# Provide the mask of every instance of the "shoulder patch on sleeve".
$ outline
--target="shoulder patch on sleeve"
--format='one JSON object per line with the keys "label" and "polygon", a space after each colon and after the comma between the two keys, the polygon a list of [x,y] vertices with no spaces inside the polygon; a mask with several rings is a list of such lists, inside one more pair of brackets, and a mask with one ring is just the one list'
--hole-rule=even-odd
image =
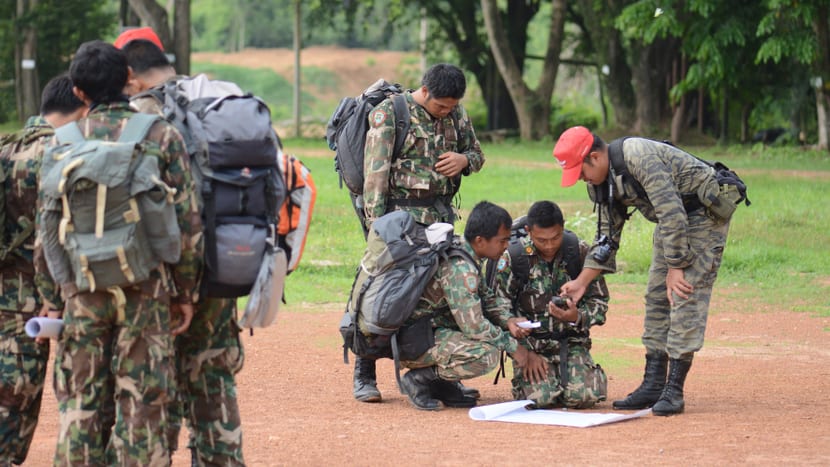
{"label": "shoulder patch on sleeve", "polygon": [[379,127],[384,123],[387,118],[387,114],[383,110],[377,109],[372,112],[371,117],[371,123],[373,127]]}
{"label": "shoulder patch on sleeve", "polygon": [[506,267],[507,263],[506,259],[502,257],[498,260],[497,265],[496,267],[497,271],[502,272]]}
{"label": "shoulder patch on sleeve", "polygon": [[464,278],[464,284],[466,289],[472,294],[477,293],[479,284],[478,277],[474,275],[467,275]]}

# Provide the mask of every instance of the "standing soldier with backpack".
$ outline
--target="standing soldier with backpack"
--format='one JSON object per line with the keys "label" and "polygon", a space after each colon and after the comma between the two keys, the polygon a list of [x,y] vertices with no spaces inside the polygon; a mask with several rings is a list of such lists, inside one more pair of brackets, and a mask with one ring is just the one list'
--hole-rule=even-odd
{"label": "standing soldier with backpack", "polygon": [[[369,115],[369,129],[366,135],[364,163],[365,177],[363,192],[365,220],[367,231],[373,221],[388,212],[402,210],[409,212],[417,222],[426,225],[438,222],[454,223],[457,217],[453,201],[461,182],[461,176],[480,171],[485,160],[470,119],[460,102],[466,92],[466,80],[462,70],[450,64],[437,64],[428,69],[422,79],[422,86],[416,90],[405,92],[404,96],[410,116],[409,127],[399,154],[395,154],[396,126],[395,105],[391,98],[380,103]],[[354,398],[363,402],[381,402],[381,394],[376,385],[376,367],[375,360],[356,358],[354,374]],[[463,388],[468,395],[476,396],[479,392],[470,388]]]}
{"label": "standing soldier with backpack", "polygon": [[[55,361],[55,391],[58,401],[60,426],[54,465],[168,465],[170,461],[166,436],[171,336],[186,330],[192,317],[201,255],[201,223],[193,201],[194,196],[188,158],[181,135],[170,125],[153,117],[134,113],[122,93],[129,74],[124,52],[100,40],[81,44],[69,66],[75,94],[90,108],[86,118],[57,130],[55,144],[44,157],[39,194],[43,206],[38,231],[49,268],[66,302],[63,317],[65,325]],[[102,437],[106,421],[100,418],[101,405],[115,401],[115,421],[108,444]],[[176,329],[172,329],[170,303],[176,303],[183,317]]]}
{"label": "standing soldier with backpack", "polygon": [[56,315],[62,306],[56,287],[43,267],[35,268],[34,261],[43,258],[35,248],[35,232],[38,174],[46,142],[52,137],[55,128],[81,117],[85,112],[85,105],[72,93],[72,82],[66,72],[48,82],[42,93],[40,116],[31,118],[24,129],[3,139],[0,149],[0,160],[5,180],[2,186],[5,204],[0,205],[5,218],[0,259],[0,284],[3,292],[0,296],[0,465],[24,464],[38,420],[49,354],[49,340],[37,341],[25,334],[25,323],[34,316]]}
{"label": "standing soldier with backpack", "polygon": [[[190,328],[175,339],[176,372],[178,399],[171,406],[170,448],[175,451],[182,418],[186,419],[190,433],[189,447],[192,454],[193,465],[213,465],[236,466],[244,465],[241,422],[237,398],[235,375],[243,368],[244,354],[240,339],[236,298],[212,296],[203,292],[194,304],[197,310]],[[169,117],[172,113],[175,124],[181,108],[170,108],[170,101],[181,102],[167,92],[177,92],[178,82],[192,79],[177,75],[152,36],[140,37],[133,34],[131,40],[122,44],[132,72],[127,91],[132,96],[131,105],[141,112]],[[278,137],[267,122],[274,143],[270,148],[274,166],[282,155]],[[182,131],[187,141],[195,146],[201,146],[190,126],[183,126]],[[296,265],[301,249],[301,244],[291,250],[292,265]],[[224,196],[216,195],[217,202],[232,200],[236,193],[224,191]],[[265,198],[268,194],[254,193],[251,187],[252,193],[244,198]],[[200,205],[201,217],[206,220],[206,203]],[[216,232],[207,232],[212,222],[204,221],[206,237]],[[193,166],[194,174],[202,169],[194,158]],[[277,185],[281,191],[275,195],[281,200],[284,195],[282,185]],[[196,147],[188,147],[189,152],[198,158]],[[202,283],[201,291],[210,292],[210,287]],[[282,205],[282,201],[273,201],[277,211]],[[236,165],[234,159],[228,158],[228,166]],[[202,179],[202,196],[207,181]],[[152,34],[152,30],[145,30],[141,35]],[[234,134],[233,143],[241,145]],[[239,167],[244,178],[246,168]],[[196,113],[189,113],[189,118],[196,118]],[[247,260],[254,265],[255,257]],[[203,281],[207,280],[207,271],[203,276]],[[251,117],[243,114],[239,119]]]}
{"label": "standing soldier with backpack", "polygon": [[[581,300],[575,302],[564,296],[559,296],[560,286],[578,276],[589,247],[571,232],[564,230],[564,219],[560,208],[551,201],[538,201],[531,206],[525,219],[527,236],[513,239],[501,259],[495,264],[494,277],[499,293],[512,300],[512,311],[499,316],[498,323],[530,350],[542,356],[549,364],[549,372],[545,380],[535,383],[525,380],[522,368],[514,364],[513,397],[517,400],[531,399],[538,408],[590,408],[607,398],[607,378],[601,367],[595,364],[589,352],[591,346],[590,327],[604,324],[608,305],[608,290],[602,275],[591,282]],[[522,323],[540,323],[536,328],[522,327]]]}

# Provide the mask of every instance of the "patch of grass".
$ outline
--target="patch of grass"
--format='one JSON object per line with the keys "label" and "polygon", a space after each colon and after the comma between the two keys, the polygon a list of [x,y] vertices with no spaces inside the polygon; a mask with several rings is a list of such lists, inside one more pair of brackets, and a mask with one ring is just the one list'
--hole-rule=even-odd
{"label": "patch of grass", "polygon": [[[739,173],[748,184],[752,207],[740,206],[734,216],[716,288],[728,290],[730,299],[747,300],[752,304],[766,304],[789,310],[827,316],[826,281],[826,226],[830,224],[830,211],[823,208],[823,194],[830,186],[830,159],[826,152],[778,148],[759,150],[751,148],[732,147],[728,148],[690,148],[703,158],[722,160]],[[345,189],[341,190],[333,166],[333,155],[321,139],[286,139],[287,151],[298,155],[312,170],[318,189],[317,205],[301,267],[288,279],[286,295],[289,300],[316,303],[345,303],[365,244]],[[563,189],[559,183],[561,174],[551,155],[552,142],[548,141],[526,143],[509,140],[503,143],[482,145],[488,161],[481,172],[464,178],[459,198],[462,219],[456,224],[456,232],[462,232],[470,209],[480,200],[487,199],[506,207],[513,217],[524,214],[532,202],[541,199],[552,199],[562,207],[568,227],[587,240],[594,238],[596,217],[583,184]],[[620,271],[607,277],[614,301],[614,291],[629,285],[640,293],[646,281],[651,255],[651,238],[654,225],[636,213],[625,227],[621,249],[618,253]],[[758,308],[754,305],[745,310],[753,313]]]}

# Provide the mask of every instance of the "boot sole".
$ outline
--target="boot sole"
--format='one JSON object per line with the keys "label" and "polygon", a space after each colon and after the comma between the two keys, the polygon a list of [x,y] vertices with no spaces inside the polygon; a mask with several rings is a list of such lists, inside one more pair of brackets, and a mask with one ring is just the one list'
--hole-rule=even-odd
{"label": "boot sole", "polygon": [[379,393],[378,395],[360,396],[362,397],[355,396],[355,399],[360,402],[369,403],[377,403],[382,402],[382,397]]}

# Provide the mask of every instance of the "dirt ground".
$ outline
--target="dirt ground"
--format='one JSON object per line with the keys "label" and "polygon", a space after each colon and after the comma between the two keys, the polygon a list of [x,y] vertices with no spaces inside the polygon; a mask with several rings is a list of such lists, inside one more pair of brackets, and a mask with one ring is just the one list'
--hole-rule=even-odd
{"label": "dirt ground", "polygon": [[[245,459],[250,466],[301,465],[624,465],[830,465],[830,353],[830,319],[735,300],[729,284],[717,283],[712,301],[705,345],[695,360],[686,385],[686,414],[672,417],[648,417],[586,429],[491,422],[472,421],[464,408],[427,412],[415,410],[396,388],[391,361],[379,362],[379,386],[385,401],[379,404],[357,403],[351,396],[352,365],[343,365],[340,337],[337,328],[344,304],[284,306],[274,327],[243,335],[246,363],[237,380],[243,426]],[[641,287],[612,287],[612,302],[606,325],[593,330],[595,356],[613,346],[613,357],[636,363],[609,371],[608,399],[595,411],[611,412],[611,401],[625,396],[638,385],[642,374],[642,348],[637,341],[642,329]],[[391,76],[402,55],[394,52],[350,51],[322,47],[303,50],[302,64],[337,68],[347,86],[339,94],[354,95],[379,76]],[[42,415],[26,465],[43,466],[51,463],[57,431],[57,411],[51,386],[51,364]],[[247,51],[232,55],[196,55],[193,59],[270,67],[290,78],[293,58],[289,50]],[[465,382],[483,392],[482,405],[510,400],[510,382],[503,380],[494,387],[492,375]],[[181,450],[174,455],[174,465],[189,465],[189,453]],[[187,443],[183,432],[179,445]]]}
{"label": "dirt ground", "polygon": [[[378,370],[383,404],[357,403],[351,396],[351,365],[343,365],[338,326],[342,304],[284,307],[275,326],[243,337],[247,362],[238,379],[246,461],[249,466],[298,465],[536,465],[540,464],[593,465],[630,465],[651,464],[696,465],[750,464],[755,465],[830,465],[830,424],[826,419],[830,403],[830,350],[829,319],[789,311],[759,308],[730,299],[728,286],[720,286],[713,297],[705,347],[696,357],[686,385],[686,414],[672,417],[651,416],[592,428],[578,428],[472,421],[466,409],[446,409],[436,412],[416,411],[396,389],[391,361],[381,361]],[[615,291],[607,325],[593,329],[595,355],[605,346],[623,339],[633,344],[616,345],[615,354],[638,362],[643,350],[636,344],[642,325],[639,291],[630,285]],[[57,422],[50,370],[41,421],[26,465],[47,466],[53,453]],[[624,396],[638,385],[642,369],[639,364],[609,373],[609,400],[599,405],[596,412],[612,412],[610,401]],[[510,400],[510,385],[504,380],[494,387],[492,375],[466,382],[482,391],[481,405]],[[174,465],[189,465],[189,453],[180,450],[174,457]]]}

